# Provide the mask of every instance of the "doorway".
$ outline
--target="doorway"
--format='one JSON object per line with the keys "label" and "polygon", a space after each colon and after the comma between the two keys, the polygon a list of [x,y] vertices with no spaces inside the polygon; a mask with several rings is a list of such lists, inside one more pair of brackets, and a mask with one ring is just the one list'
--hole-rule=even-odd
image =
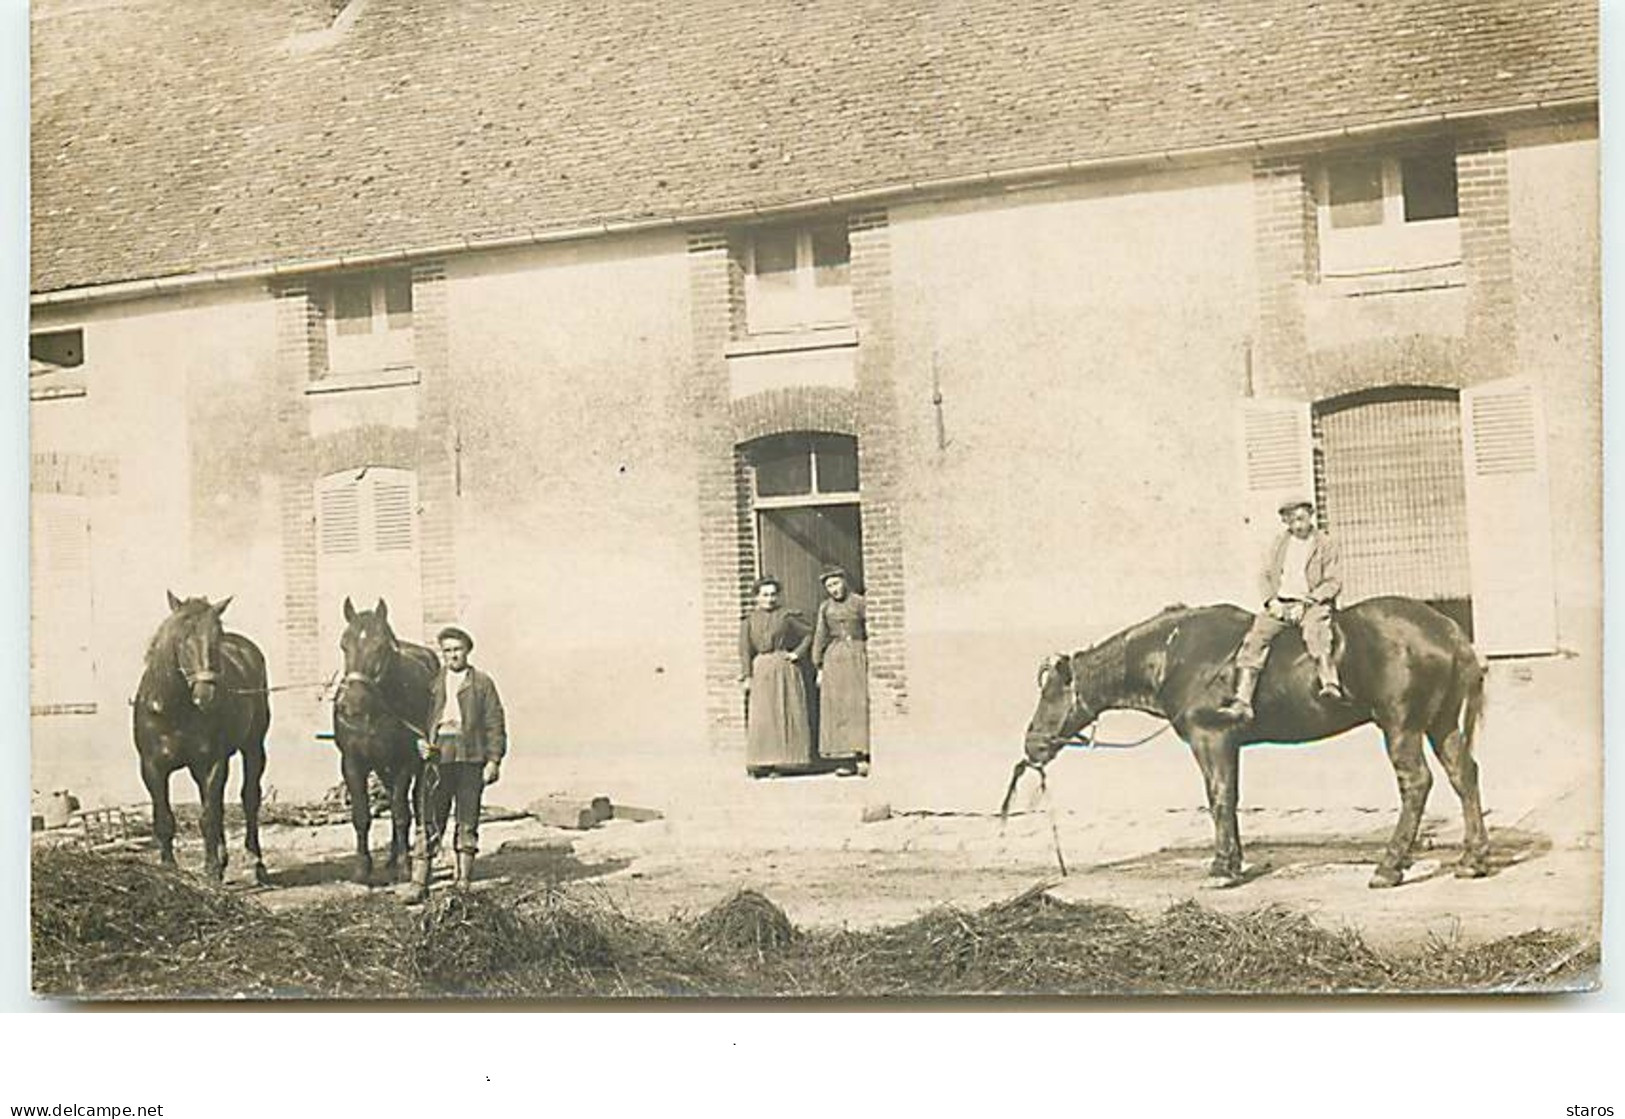
{"label": "doorway", "polygon": [[[861,508],[856,438],[847,435],[801,432],[761,438],[741,448],[750,473],[756,574],[773,574],[780,582],[784,606],[799,613],[811,625],[825,596],[819,575],[829,567],[839,566],[847,572],[852,590],[861,594],[864,588]],[[816,674],[809,658],[803,666],[815,744],[819,738]]]}

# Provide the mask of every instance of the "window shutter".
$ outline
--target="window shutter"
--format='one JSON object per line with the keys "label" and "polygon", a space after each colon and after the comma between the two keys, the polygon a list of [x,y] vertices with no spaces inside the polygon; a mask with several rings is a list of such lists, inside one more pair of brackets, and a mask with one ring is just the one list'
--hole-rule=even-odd
{"label": "window shutter", "polygon": [[1539,396],[1531,382],[1512,378],[1463,391],[1461,399],[1475,644],[1486,655],[1553,652],[1557,645],[1551,521],[1544,427]]}
{"label": "window shutter", "polygon": [[324,479],[320,496],[319,514],[321,523],[320,540],[320,553],[329,556],[355,554],[361,551],[360,518],[360,485],[353,475],[343,474]]}
{"label": "window shutter", "polygon": [[1306,402],[1255,398],[1243,402],[1241,443],[1243,450],[1244,501],[1242,515],[1252,534],[1264,539],[1273,536],[1279,525],[1278,506],[1286,499],[1297,497],[1315,499],[1310,406]]}
{"label": "window shutter", "polygon": [[89,506],[83,495],[32,494],[31,704],[37,707],[94,703],[95,697],[92,649],[93,615]]}
{"label": "window shutter", "polygon": [[375,543],[378,552],[411,551],[414,542],[412,489],[408,477],[377,476],[373,490],[373,500]]}
{"label": "window shutter", "polygon": [[358,609],[370,609],[380,597],[388,603],[392,629],[403,639],[416,642],[423,639],[421,571],[418,534],[416,530],[417,492],[415,472],[389,467],[373,466],[330,475],[318,482],[318,638],[321,649],[321,671],[324,677],[343,665],[338,643],[344,627],[342,600],[349,596]]}

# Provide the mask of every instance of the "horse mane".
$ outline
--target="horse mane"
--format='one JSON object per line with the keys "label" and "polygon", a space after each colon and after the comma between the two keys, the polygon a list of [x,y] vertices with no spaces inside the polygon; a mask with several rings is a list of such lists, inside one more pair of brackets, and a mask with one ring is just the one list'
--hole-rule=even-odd
{"label": "horse mane", "polygon": [[1190,612],[1184,604],[1169,604],[1153,617],[1134,624],[1073,655],[1071,659],[1073,675],[1082,694],[1111,704],[1150,698],[1129,687],[1130,646],[1141,646],[1146,637],[1155,635],[1155,643],[1160,647],[1167,639],[1161,635],[1171,618]]}

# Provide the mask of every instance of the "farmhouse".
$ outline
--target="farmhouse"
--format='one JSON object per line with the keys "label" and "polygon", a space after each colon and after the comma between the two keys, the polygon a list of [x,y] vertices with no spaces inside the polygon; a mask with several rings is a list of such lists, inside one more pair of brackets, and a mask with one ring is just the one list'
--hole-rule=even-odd
{"label": "farmhouse", "polygon": [[841,563],[867,594],[874,772],[925,799],[950,767],[1009,771],[1045,652],[1080,647],[1175,600],[1254,602],[1252,570],[1283,494],[1312,492],[1345,550],[1348,601],[1388,592],[1426,598],[1470,627],[1478,648],[1535,674],[1576,673],[1600,696],[1600,335],[1595,6],[1563,0],[1230,0],[1220,5],[981,0],[542,2],[39,0],[34,6],[32,323],[33,715],[36,785],[70,784],[105,802],[140,798],[126,706],[167,590],[234,599],[226,620],[266,649],[275,694],[269,782],[291,795],[336,781],[320,684],[337,668],[343,599],[386,599],[399,634],[417,640],[456,620],[501,683],[516,736],[513,782],[592,781],[610,765],[745,784],[737,637],[753,578],[771,570],[810,617],[823,565]]}

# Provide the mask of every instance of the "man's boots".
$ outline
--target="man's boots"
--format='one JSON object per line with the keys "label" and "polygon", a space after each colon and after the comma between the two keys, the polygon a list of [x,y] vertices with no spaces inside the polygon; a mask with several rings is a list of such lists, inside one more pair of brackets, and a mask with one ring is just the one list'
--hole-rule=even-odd
{"label": "man's boots", "polygon": [[456,857],[455,884],[456,888],[466,890],[471,888],[473,878],[475,854],[466,852],[457,852]]}
{"label": "man's boots", "polygon": [[1317,696],[1323,700],[1345,700],[1347,695],[1341,685],[1337,669],[1329,657],[1316,660],[1320,684]]}
{"label": "man's boots", "polygon": [[409,905],[423,904],[428,899],[432,862],[431,858],[414,856],[411,861],[411,878],[404,895],[405,903]]}
{"label": "man's boots", "polygon": [[1240,722],[1251,722],[1254,717],[1252,702],[1259,677],[1259,671],[1251,668],[1239,668],[1236,675],[1235,694],[1218,707],[1219,713]]}

